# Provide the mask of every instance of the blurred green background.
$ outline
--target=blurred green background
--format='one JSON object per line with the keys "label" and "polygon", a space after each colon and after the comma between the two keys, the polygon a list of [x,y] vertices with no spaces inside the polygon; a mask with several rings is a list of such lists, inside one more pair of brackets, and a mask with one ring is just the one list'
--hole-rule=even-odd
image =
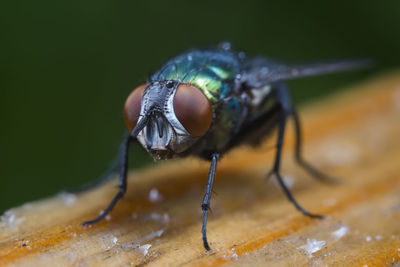
{"label": "blurred green background", "polygon": [[[307,101],[364,79],[374,73],[397,67],[400,57],[398,50],[400,46],[400,2],[395,0],[380,2],[374,0],[338,2],[314,1],[136,1],[105,0],[87,1],[49,1],[13,0],[0,3],[1,39],[0,45],[1,93],[0,99],[1,125],[0,211],[29,201],[51,195],[63,189],[77,187],[93,180],[105,170],[116,154],[121,139],[125,130],[122,119],[122,107],[126,97],[134,87],[140,84],[167,59],[190,48],[213,45],[222,40],[230,40],[236,49],[245,51],[249,55],[259,54],[286,61],[295,62],[329,59],[367,57],[375,59],[377,67],[368,71],[338,74],[290,82],[297,102]],[[137,168],[148,158],[139,153],[134,156]]]}

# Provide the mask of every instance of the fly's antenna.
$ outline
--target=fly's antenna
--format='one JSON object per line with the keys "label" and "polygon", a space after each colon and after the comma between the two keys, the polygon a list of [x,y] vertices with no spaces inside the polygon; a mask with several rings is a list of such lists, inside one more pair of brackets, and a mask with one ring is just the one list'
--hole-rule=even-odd
{"label": "fly's antenna", "polygon": [[136,138],[140,131],[145,127],[149,120],[148,116],[144,116],[146,117],[143,117],[132,131],[130,135],[132,135],[130,136]]}
{"label": "fly's antenna", "polygon": [[158,132],[159,136],[159,138],[162,138],[163,137],[162,124],[162,117],[160,116],[156,116],[155,118]]}
{"label": "fly's antenna", "polygon": [[162,128],[163,130],[162,121],[163,116],[161,112],[156,111],[152,111],[149,116],[150,116],[150,118],[154,120],[156,125],[157,131],[160,139],[161,138],[163,137],[163,133]]}

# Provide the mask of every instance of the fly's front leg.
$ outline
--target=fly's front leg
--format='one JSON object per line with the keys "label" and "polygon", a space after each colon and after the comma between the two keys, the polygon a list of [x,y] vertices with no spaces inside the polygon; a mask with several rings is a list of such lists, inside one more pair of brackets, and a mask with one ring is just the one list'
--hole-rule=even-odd
{"label": "fly's front leg", "polygon": [[202,231],[202,235],[204,248],[208,251],[211,250],[207,240],[207,232],[206,228],[207,220],[207,215],[208,211],[210,208],[210,201],[212,190],[213,183],[216,170],[217,163],[220,156],[219,153],[213,153],[211,159],[211,164],[209,172],[208,180],[205,193],[201,207],[203,212]]}
{"label": "fly's front leg", "polygon": [[87,225],[95,223],[101,220],[106,217],[107,214],[110,213],[116,204],[122,197],[125,194],[127,186],[127,181],[128,159],[128,153],[130,144],[133,138],[129,134],[125,139],[123,144],[122,147],[120,158],[121,158],[120,165],[120,173],[119,192],[115,195],[113,199],[107,208],[96,218],[95,219],[84,222],[83,225]]}
{"label": "fly's front leg", "polygon": [[278,99],[282,107],[282,110],[279,116],[278,132],[275,161],[273,168],[269,175],[269,176],[274,175],[284,192],[288,199],[293,203],[296,208],[305,215],[314,218],[321,218],[324,216],[313,214],[304,209],[300,205],[295,199],[287,186],[283,180],[280,174],[280,167],[282,154],[283,142],[285,130],[287,119],[291,113],[292,107],[289,93],[286,87],[282,86],[277,87]]}

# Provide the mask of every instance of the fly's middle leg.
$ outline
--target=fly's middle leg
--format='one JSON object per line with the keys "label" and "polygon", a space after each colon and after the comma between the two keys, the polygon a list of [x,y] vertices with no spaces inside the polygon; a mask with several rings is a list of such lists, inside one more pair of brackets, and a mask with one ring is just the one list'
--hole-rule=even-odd
{"label": "fly's middle leg", "polygon": [[275,176],[275,177],[289,200],[301,213],[307,216],[314,218],[323,218],[323,216],[311,213],[304,209],[296,200],[293,196],[288,187],[283,180],[280,174],[280,169],[284,136],[287,120],[290,115],[293,108],[291,102],[290,96],[287,88],[282,85],[277,88],[278,101],[281,103],[282,109],[279,116],[278,131],[275,160],[272,171],[269,174],[269,176]]}
{"label": "fly's middle leg", "polygon": [[119,191],[114,197],[108,206],[99,216],[94,219],[84,222],[83,225],[86,225],[93,224],[101,220],[106,217],[108,213],[110,213],[118,201],[122,198],[126,191],[127,185],[127,181],[128,159],[128,153],[130,144],[133,138],[129,135],[125,138],[123,145],[123,148],[121,152],[120,176]]}
{"label": "fly's middle leg", "polygon": [[116,176],[117,176],[120,170],[122,161],[123,161],[123,156],[126,144],[126,139],[129,135],[129,133],[127,133],[124,137],[123,141],[120,146],[117,156],[113,161],[107,171],[105,172],[95,180],[94,181],[87,184],[80,188],[76,189],[68,190],[68,192],[75,193],[81,193],[89,191],[98,187],[104,184],[109,181]]}

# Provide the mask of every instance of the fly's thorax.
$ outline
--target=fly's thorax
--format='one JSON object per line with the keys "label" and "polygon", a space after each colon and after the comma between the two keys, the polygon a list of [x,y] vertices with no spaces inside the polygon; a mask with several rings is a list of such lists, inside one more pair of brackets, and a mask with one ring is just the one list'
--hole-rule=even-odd
{"label": "fly's thorax", "polygon": [[250,105],[254,108],[256,108],[260,106],[265,99],[267,95],[271,94],[271,90],[272,90],[270,83],[259,88],[254,88],[250,89]]}
{"label": "fly's thorax", "polygon": [[[179,153],[183,152],[196,142],[208,129],[211,124],[212,116],[212,107],[208,100],[201,91],[197,88],[188,84],[180,83],[176,81],[167,80],[165,81],[154,81],[147,85],[141,97],[140,106],[140,112],[137,116],[137,121],[135,125],[140,125],[144,123],[144,126],[137,135],[137,139],[144,148],[157,160],[170,158]],[[125,113],[129,110],[129,97],[126,104]],[[128,114],[124,117],[136,117]],[[138,104],[138,101],[130,100]],[[136,94],[134,91],[131,95]],[[132,131],[132,127],[128,130]]]}

